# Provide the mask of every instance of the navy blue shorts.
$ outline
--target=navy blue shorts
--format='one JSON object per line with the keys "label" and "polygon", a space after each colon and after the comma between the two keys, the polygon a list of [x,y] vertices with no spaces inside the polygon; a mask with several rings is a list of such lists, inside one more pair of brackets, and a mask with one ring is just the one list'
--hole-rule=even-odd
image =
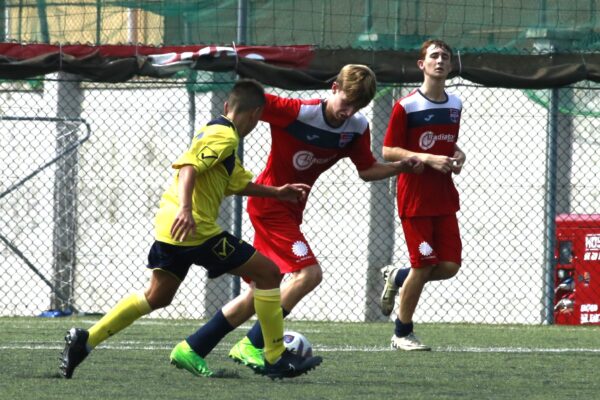
{"label": "navy blue shorts", "polygon": [[252,245],[226,232],[222,233],[211,238],[199,246],[179,246],[157,241],[152,245],[148,257],[148,268],[165,270],[175,275],[183,282],[192,264],[200,265],[207,270],[209,278],[215,278],[231,270],[243,265],[255,254],[256,250]]}

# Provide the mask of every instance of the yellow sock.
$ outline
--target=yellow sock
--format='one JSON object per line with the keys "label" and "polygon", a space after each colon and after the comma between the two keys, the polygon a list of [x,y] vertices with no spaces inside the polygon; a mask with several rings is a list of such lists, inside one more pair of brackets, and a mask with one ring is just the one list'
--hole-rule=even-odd
{"label": "yellow sock", "polygon": [[283,343],[283,318],[281,306],[281,301],[280,288],[266,290],[254,289],[254,304],[257,316],[260,322],[261,327],[265,344],[264,349],[264,356],[267,362],[272,364],[278,359],[285,349]]}
{"label": "yellow sock", "polygon": [[87,343],[92,349],[109,337],[117,333],[128,326],[136,320],[152,311],[152,310],[143,293],[136,293],[124,298],[95,324],[89,330],[89,337]]}

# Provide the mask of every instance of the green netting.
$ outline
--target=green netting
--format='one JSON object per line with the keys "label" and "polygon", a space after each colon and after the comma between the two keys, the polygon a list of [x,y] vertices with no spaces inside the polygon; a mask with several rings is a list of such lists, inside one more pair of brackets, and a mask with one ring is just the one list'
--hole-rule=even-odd
{"label": "green netting", "polygon": [[[558,90],[557,102],[556,107],[559,112],[566,115],[590,117],[600,118],[600,99],[597,94],[600,85],[596,83],[588,81],[584,81],[572,86]],[[524,90],[524,93],[533,101],[548,109],[551,107],[552,90]]]}
{"label": "green netting", "polygon": [[425,38],[436,37],[446,40],[456,48],[490,52],[516,52],[529,51],[549,41],[558,49],[594,51],[600,47],[600,28],[598,20],[599,0],[504,0],[500,1],[460,0],[400,0],[396,1],[370,0],[359,1],[351,0],[191,0],[132,0],[128,1],[70,0],[60,1],[28,0],[0,0],[0,15],[4,15],[0,28],[3,41],[62,43],[94,43],[98,44],[139,43],[154,45],[229,44],[233,41],[256,45],[279,45],[312,44],[324,48],[355,47],[385,49],[413,49]]}

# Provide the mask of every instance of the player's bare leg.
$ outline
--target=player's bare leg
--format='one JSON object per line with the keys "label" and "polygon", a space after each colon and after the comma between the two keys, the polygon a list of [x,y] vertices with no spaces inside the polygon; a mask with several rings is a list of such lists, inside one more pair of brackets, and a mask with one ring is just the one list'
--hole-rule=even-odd
{"label": "player's bare leg", "polygon": [[[410,269],[411,268],[401,268],[391,265],[385,267],[381,270],[384,282],[384,288],[383,288],[380,300],[380,308],[383,315],[387,316],[392,313],[396,300],[396,296],[403,284],[398,285],[398,282],[404,282]],[[453,278],[458,272],[460,268],[460,265],[449,261],[443,261],[434,267],[429,276],[428,282],[435,281],[445,280]]]}
{"label": "player's bare leg", "polygon": [[435,267],[433,266],[427,266],[420,268],[412,268],[405,281],[400,292],[399,301],[398,318],[396,321],[396,328],[395,333],[392,337],[391,344],[393,348],[404,350],[431,350],[428,346],[423,345],[414,334],[412,327],[412,319],[425,284],[429,281],[431,274]]}
{"label": "player's bare leg", "polygon": [[166,306],[170,305],[181,283],[181,281],[170,273],[157,269],[152,271],[152,274],[149,287],[144,292],[146,299],[153,310],[166,307]]}
{"label": "player's bare leg", "polygon": [[229,302],[221,309],[225,317],[231,324],[233,326],[237,327],[251,318],[255,314],[254,303],[254,291],[252,286]]}
{"label": "player's bare leg", "polygon": [[460,268],[460,265],[453,262],[447,261],[441,261],[431,272],[428,281],[436,281],[449,279],[454,277],[458,272]]}
{"label": "player's bare leg", "polygon": [[400,302],[398,316],[401,321],[411,322],[425,284],[429,281],[429,278],[434,268],[432,265],[420,268],[412,268],[409,274],[403,285],[403,287],[400,293]]}
{"label": "player's bare leg", "polygon": [[320,284],[322,280],[322,270],[319,264],[315,264],[292,273],[291,278],[284,282],[281,286],[282,305],[284,309],[290,312],[303,298]]}

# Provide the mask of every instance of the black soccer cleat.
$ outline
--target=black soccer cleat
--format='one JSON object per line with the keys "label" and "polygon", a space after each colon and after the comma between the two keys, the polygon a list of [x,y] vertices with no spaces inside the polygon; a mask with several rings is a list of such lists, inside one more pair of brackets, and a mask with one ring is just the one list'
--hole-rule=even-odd
{"label": "black soccer cleat", "polygon": [[318,356],[311,356],[303,357],[296,354],[292,353],[286,349],[282,354],[280,359],[275,364],[271,364],[265,360],[265,365],[264,374],[272,379],[279,378],[292,378],[304,374],[320,365],[322,361],[322,358]]}
{"label": "black soccer cleat", "polygon": [[65,347],[61,355],[61,363],[59,367],[62,375],[67,379],[71,378],[76,367],[87,357],[89,353],[86,347],[86,345],[89,334],[87,330],[79,328],[71,328],[65,336]]}

